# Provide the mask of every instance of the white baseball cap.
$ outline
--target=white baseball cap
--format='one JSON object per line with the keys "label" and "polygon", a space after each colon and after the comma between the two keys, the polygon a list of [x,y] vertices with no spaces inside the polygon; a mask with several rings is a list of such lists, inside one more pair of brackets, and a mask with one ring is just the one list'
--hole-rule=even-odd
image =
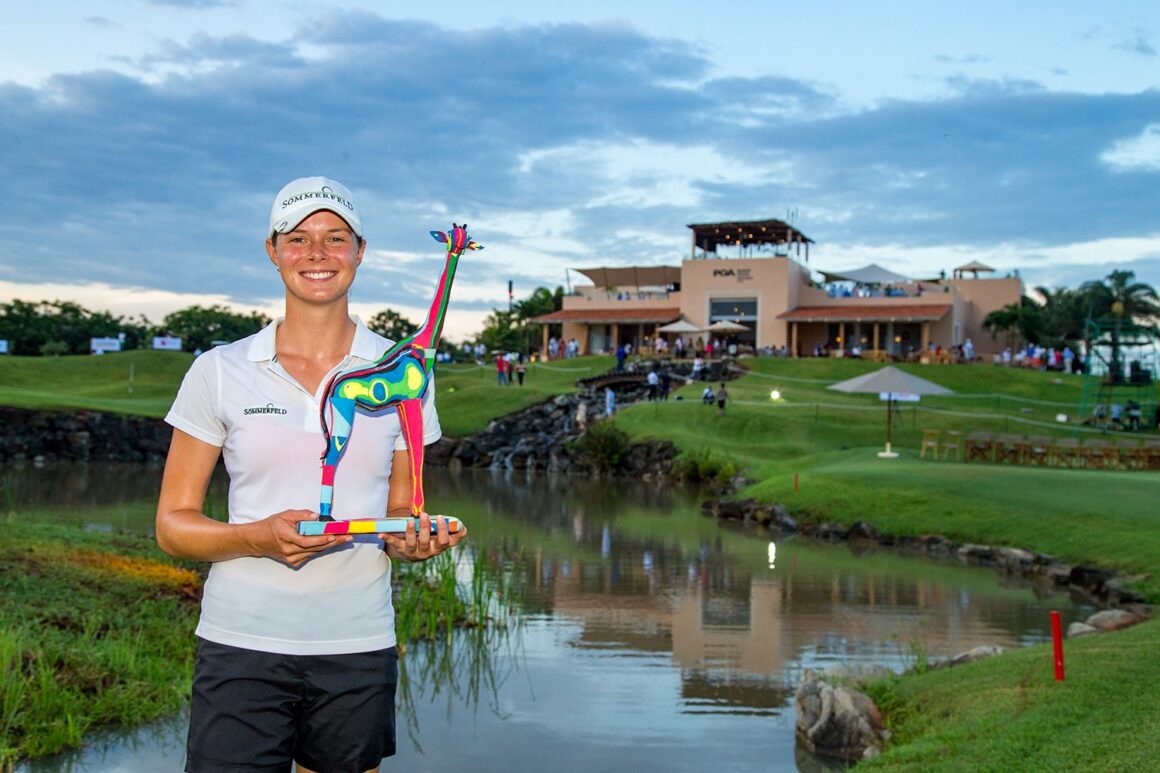
{"label": "white baseball cap", "polygon": [[276,233],[288,233],[309,216],[321,210],[329,210],[343,218],[360,239],[363,235],[360,215],[350,191],[339,182],[323,177],[303,177],[290,182],[276,195],[271,211],[268,239]]}

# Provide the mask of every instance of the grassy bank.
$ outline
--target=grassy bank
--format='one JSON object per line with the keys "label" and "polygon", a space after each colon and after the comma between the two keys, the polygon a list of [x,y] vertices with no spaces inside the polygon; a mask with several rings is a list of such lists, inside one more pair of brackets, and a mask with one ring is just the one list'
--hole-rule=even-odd
{"label": "grassy bank", "polygon": [[498,386],[494,365],[474,366],[447,364],[436,366],[436,377],[440,422],[445,433],[451,436],[461,437],[483,429],[492,419],[515,412],[559,394],[577,392],[575,382],[579,379],[599,374],[609,369],[615,362],[614,358],[593,356],[529,365],[524,386]]}
{"label": "grassy bank", "polygon": [[[1072,426],[1055,422],[1058,414],[1074,417],[1082,390],[1082,378],[981,366],[907,367],[911,371],[954,390],[957,394],[903,406],[892,432],[902,458],[891,461],[876,458],[885,438],[885,410],[875,395],[846,395],[826,389],[827,384],[873,370],[870,363],[828,360],[754,360],[750,374],[728,385],[733,399],[723,417],[699,402],[697,385],[678,391],[684,400],[630,407],[615,422],[634,436],[670,439],[686,452],[728,456],[756,482],[741,494],[787,505],[798,517],[848,522],[865,519],[884,531],[902,534],[941,533],[956,540],[1011,545],[1053,554],[1065,561],[1118,569],[1134,577],[1134,585],[1153,602],[1160,602],[1160,532],[1152,515],[1160,490],[1158,473],[1045,469],[917,458],[922,429],[1071,435]],[[1160,649],[1160,623],[1147,623],[1131,630],[1067,643],[1068,681],[1053,682],[1049,648],[1033,647],[987,661],[880,684],[876,689],[894,732],[892,747],[876,766],[910,769],[1146,769],[1157,750],[1152,728],[1160,701],[1160,679],[1154,676],[1150,657]],[[590,373],[532,368],[524,388],[495,386],[495,369],[445,366],[438,375],[440,415],[448,435],[468,434],[494,418],[574,387],[574,379]],[[610,358],[583,358],[558,365],[600,372],[611,364]],[[0,402],[11,404],[10,394],[0,387]],[[772,389],[779,389],[783,400],[770,400]],[[180,372],[167,388],[175,391]]]}
{"label": "grassy bank", "polygon": [[[172,560],[158,549],[151,536],[132,532],[97,533],[70,526],[46,525],[34,514],[7,518],[41,522],[34,531],[7,533],[0,541],[0,749],[0,768],[14,761],[80,747],[85,734],[99,726],[134,725],[174,713],[188,697],[195,646],[194,634],[202,581],[197,564]],[[401,652],[412,641],[449,637],[453,627],[505,629],[520,622],[515,612],[522,592],[502,570],[485,560],[472,561],[467,581],[459,581],[458,554],[398,568],[395,579],[398,636]]]}
{"label": "grassy bank", "polygon": [[1154,620],[1120,632],[1068,641],[1065,648],[1066,679],[1055,682],[1050,645],[1023,648],[982,662],[876,684],[870,690],[887,715],[893,736],[886,754],[858,769],[897,770],[1141,771],[1154,769],[1160,750],[1160,700],[1154,657],[1160,640],[1160,621]]}
{"label": "grassy bank", "polygon": [[36,410],[81,409],[156,417],[164,416],[172,402],[183,376],[194,356],[186,353],[137,350],[96,356],[32,357],[0,356],[0,405]]}
{"label": "grassy bank", "polygon": [[[885,410],[875,395],[845,395],[826,389],[827,384],[871,370],[873,366],[849,361],[753,362],[753,372],[728,386],[734,400],[721,417],[698,401],[696,386],[683,389],[684,401],[632,407],[616,419],[632,436],[668,438],[687,452],[723,454],[745,468],[753,484],[739,494],[786,505],[801,519],[873,522],[880,530],[900,534],[942,533],[956,540],[1016,546],[1056,555],[1065,561],[1118,569],[1134,577],[1134,585],[1152,602],[1160,601],[1160,533],[1154,511],[1160,488],[1158,473],[1056,469],[918,459],[922,429],[969,431],[977,429],[1063,436],[1073,430],[1054,421],[1056,414],[1075,415],[1082,389],[1082,379],[989,367],[912,367],[910,371],[957,391],[955,397],[925,398],[918,406],[904,405],[893,433],[900,460],[878,459],[885,436]],[[1050,646],[1035,646],[967,666],[879,683],[872,690],[885,711],[893,736],[887,753],[869,767],[896,770],[1149,770],[1160,746],[1157,735],[1145,730],[1160,723],[1160,682],[1152,662],[1160,646],[1160,620],[1125,631],[1066,643],[1067,681],[1054,682]],[[786,397],[779,402],[769,398],[775,387]]]}
{"label": "grassy bank", "polygon": [[[728,385],[733,399],[723,416],[699,402],[696,385],[681,390],[682,401],[638,405],[621,413],[615,421],[633,436],[670,439],[687,453],[709,452],[731,458],[756,482],[740,494],[787,506],[799,517],[818,520],[869,521],[884,531],[902,534],[942,533],[956,540],[1017,546],[1055,555],[1066,561],[1117,569],[1137,577],[1137,587],[1153,601],[1160,601],[1160,529],[1154,528],[1154,502],[1160,491],[1160,474],[1136,471],[1076,470],[917,458],[923,428],[969,432],[976,429],[1070,436],[1072,427],[1055,422],[1056,413],[1074,415],[1083,386],[1080,378],[979,366],[913,367],[913,372],[955,390],[954,397],[931,398],[903,407],[892,432],[899,460],[878,459],[886,434],[886,411],[875,395],[847,395],[826,389],[827,384],[868,371],[875,366],[851,361],[801,361],[757,360],[750,374]],[[775,387],[785,396],[778,402],[769,398]]]}
{"label": "grassy bank", "polygon": [[[36,410],[80,409],[156,417],[164,417],[194,356],[186,353],[150,351],[132,351],[98,356],[36,357],[0,357],[0,405]],[[524,386],[498,387],[494,365],[439,364],[436,371],[440,418],[444,431],[451,436],[463,436],[482,429],[493,418],[514,412],[558,394],[576,391],[576,380],[606,371],[614,362],[613,357],[585,357],[528,366]]]}
{"label": "grassy bank", "polygon": [[35,531],[8,531],[0,543],[0,671],[4,676],[0,702],[0,762],[52,753],[79,745],[85,732],[99,724],[138,724],[176,711],[188,692],[192,658],[192,632],[196,616],[200,579],[194,570],[164,556],[147,535],[94,533],[68,527],[38,526]]}

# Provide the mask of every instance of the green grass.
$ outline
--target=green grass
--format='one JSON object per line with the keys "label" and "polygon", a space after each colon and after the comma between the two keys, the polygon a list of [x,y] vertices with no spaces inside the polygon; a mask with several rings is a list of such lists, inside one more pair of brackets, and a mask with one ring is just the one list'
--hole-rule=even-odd
{"label": "green grass", "polygon": [[0,405],[36,410],[81,409],[156,417],[164,416],[175,397],[182,378],[194,357],[186,353],[136,350],[97,356],[32,357],[0,357]]}
{"label": "green grass", "polygon": [[[40,512],[18,513],[7,511],[1,520],[40,523],[35,530],[8,530],[0,540],[0,761],[0,768],[19,760],[55,753],[82,745],[84,735],[99,725],[136,725],[176,712],[187,698],[191,681],[202,576],[196,563],[176,561],[162,553],[151,536],[138,530],[112,533],[91,532],[72,525],[50,525]],[[459,629],[483,632],[475,641],[493,646],[522,622],[517,610],[523,593],[518,577],[482,557],[471,562],[468,579],[458,580],[458,563],[468,559],[456,552],[422,564],[399,566],[395,585],[398,639],[401,654],[409,642],[446,636]]]}
{"label": "green grass", "polygon": [[[1160,600],[1160,529],[1155,528],[1155,501],[1160,492],[1160,476],[1144,472],[1073,470],[919,459],[917,451],[924,428],[967,432],[978,428],[1034,434],[1070,434],[1069,428],[1026,426],[1017,420],[1034,419],[1037,411],[1070,412],[1067,407],[1016,401],[1014,397],[1046,402],[1078,402],[1082,386],[1080,378],[1059,379],[1051,374],[989,367],[911,367],[912,371],[956,391],[954,414],[932,412],[934,398],[904,409],[892,433],[899,460],[878,459],[886,434],[885,408],[874,395],[847,395],[826,389],[826,383],[777,380],[777,376],[824,381],[852,377],[875,366],[851,361],[802,361],[752,360],[754,372],[728,385],[733,400],[723,417],[698,402],[696,385],[681,390],[684,401],[635,406],[621,413],[615,421],[633,436],[670,439],[689,455],[710,452],[731,457],[756,482],[739,494],[785,505],[799,517],[816,520],[869,521],[884,531],[901,534],[941,533],[958,540],[1026,547],[1075,563],[1089,563],[1141,576],[1139,586],[1153,600]],[[787,398],[774,403],[768,396],[778,386]],[[963,396],[1002,393],[1006,398]],[[987,417],[1014,407],[1015,411],[993,418]]]}
{"label": "green grass", "polygon": [[[877,368],[857,360],[747,360],[752,373],[728,385],[733,400],[722,417],[699,403],[700,386],[678,390],[684,401],[638,405],[622,412],[615,422],[633,436],[670,439],[689,455],[711,453],[733,459],[755,483],[740,494],[787,505],[798,517],[820,520],[868,520],[884,531],[902,534],[941,533],[957,540],[1017,546],[1052,554],[1066,561],[1118,569],[1135,576],[1135,585],[1153,602],[1160,601],[1160,533],[1154,514],[1160,483],[1156,473],[1064,470],[920,460],[916,454],[923,428],[1071,435],[1071,427],[1054,421],[1059,412],[1074,418],[1082,392],[1082,378],[986,366],[903,366],[907,370],[954,390],[957,394],[903,406],[892,433],[899,460],[878,460],[885,437],[885,409],[875,395],[847,395],[826,389],[827,384]],[[1160,623],[1148,623],[1126,631],[1068,643],[1068,681],[1053,682],[1049,649],[1037,646],[968,666],[904,678],[874,687],[895,733],[890,750],[875,766],[897,769],[1021,769],[1148,770],[1160,749],[1157,735],[1144,730],[1160,724],[1160,686],[1152,660],[1160,648]],[[188,363],[188,355],[146,352],[91,358],[0,358],[0,403],[28,407],[86,407],[162,416]],[[590,373],[531,368],[525,387],[497,387],[492,367],[441,366],[437,379],[441,420],[448,435],[463,435],[483,428],[492,419],[574,388],[575,378],[608,369],[608,357],[563,361],[558,367],[591,368]],[[8,657],[31,632],[28,627],[6,626],[0,657]],[[623,527],[662,534],[669,525],[655,519],[626,519]],[[143,394],[124,395],[129,358],[141,357],[136,376]],[[763,545],[754,546],[752,561],[761,562]],[[67,735],[73,730],[63,721],[54,732]],[[784,400],[770,401],[773,388],[781,390]]]}
{"label": "green grass", "polygon": [[[798,517],[812,520],[869,521],[883,531],[900,534],[942,533],[955,540],[1016,546],[1052,554],[1066,561],[1126,571],[1150,601],[1160,602],[1160,528],[1155,513],[1160,493],[1160,476],[1153,472],[1085,471],[918,459],[922,429],[1011,431],[1023,434],[1071,435],[1072,427],[1055,423],[1056,413],[1075,416],[1082,392],[1082,378],[989,367],[905,367],[910,371],[956,391],[958,397],[926,398],[917,406],[905,405],[892,433],[899,460],[878,459],[886,435],[885,410],[875,395],[846,395],[826,389],[827,384],[875,369],[868,363],[826,360],[750,361],[754,372],[728,385],[733,400],[723,417],[698,402],[699,386],[683,388],[684,402],[632,407],[615,420],[634,437],[669,438],[689,455],[708,450],[733,457],[755,482],[739,494],[786,505]],[[1066,643],[1068,679],[1054,683],[1050,647],[1036,646],[967,666],[901,678],[872,687],[893,733],[887,754],[866,767],[896,770],[1150,770],[1160,749],[1160,735],[1142,729],[1160,726],[1160,684],[1153,659],[1160,650],[1160,622],[1149,622],[1129,630]],[[768,394],[777,387],[786,399],[774,403]]]}
{"label": "green grass", "polygon": [[[0,357],[0,405],[36,410],[81,409],[156,417],[164,417],[194,356],[183,352],[131,351],[97,356],[35,357]],[[524,386],[497,386],[494,365],[474,366],[443,364],[436,367],[439,414],[443,429],[450,436],[464,436],[484,428],[491,419],[514,412],[559,394],[576,392],[575,380],[609,370],[615,359],[605,356],[563,360],[543,365],[529,364]],[[130,392],[130,371],[134,375]]]}
{"label": "green grass", "polygon": [[1051,645],[1029,647],[973,664],[875,684],[868,690],[887,712],[892,738],[886,754],[858,769],[913,770],[1138,771],[1155,769],[1160,750],[1160,717],[1155,660],[1160,633],[1160,621],[1151,621],[1121,632],[1067,641],[1065,647],[1066,680],[1055,682]]}
{"label": "green grass", "polygon": [[494,365],[470,366],[443,363],[436,368],[437,401],[440,422],[444,432],[450,436],[461,437],[484,429],[492,419],[515,412],[559,394],[578,392],[575,383],[578,379],[599,374],[609,369],[615,359],[606,355],[555,361],[544,365],[530,364],[524,386],[498,386]]}
{"label": "green grass", "polygon": [[80,745],[83,734],[97,724],[137,724],[177,711],[188,692],[192,665],[192,632],[197,616],[198,573],[162,555],[150,536],[130,534],[95,534],[68,527],[41,525],[33,532],[8,532],[0,543],[0,671],[4,676],[0,696],[0,765],[24,757],[49,754]]}

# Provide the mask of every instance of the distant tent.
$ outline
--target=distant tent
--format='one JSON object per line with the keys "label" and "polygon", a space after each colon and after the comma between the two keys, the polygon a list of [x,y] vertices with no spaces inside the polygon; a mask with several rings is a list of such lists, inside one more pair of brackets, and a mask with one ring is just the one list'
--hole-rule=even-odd
{"label": "distant tent", "polygon": [[848,271],[835,272],[821,271],[827,282],[840,281],[851,281],[866,285],[905,283],[911,281],[909,277],[890,271],[876,264],[870,264],[865,267]]}
{"label": "distant tent", "polygon": [[657,328],[658,332],[667,333],[686,333],[701,332],[705,329],[692,324],[683,318]]}

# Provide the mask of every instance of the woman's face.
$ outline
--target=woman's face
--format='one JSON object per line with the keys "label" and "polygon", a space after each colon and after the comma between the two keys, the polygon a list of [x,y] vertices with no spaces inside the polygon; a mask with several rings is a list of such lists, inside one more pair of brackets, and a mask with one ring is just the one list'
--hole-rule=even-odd
{"label": "woman's face", "polygon": [[343,218],[328,210],[320,210],[306,218],[290,232],[278,235],[266,243],[268,255],[279,271],[287,290],[287,296],[313,305],[330,303],[345,298],[363,256],[365,243],[360,241]]}

